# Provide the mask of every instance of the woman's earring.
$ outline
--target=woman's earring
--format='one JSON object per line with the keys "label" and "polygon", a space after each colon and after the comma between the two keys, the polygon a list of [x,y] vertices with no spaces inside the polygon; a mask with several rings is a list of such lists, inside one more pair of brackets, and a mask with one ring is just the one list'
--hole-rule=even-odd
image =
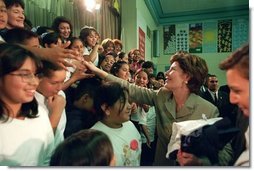
{"label": "woman's earring", "polygon": [[185,84],[188,84],[188,81],[185,81]]}

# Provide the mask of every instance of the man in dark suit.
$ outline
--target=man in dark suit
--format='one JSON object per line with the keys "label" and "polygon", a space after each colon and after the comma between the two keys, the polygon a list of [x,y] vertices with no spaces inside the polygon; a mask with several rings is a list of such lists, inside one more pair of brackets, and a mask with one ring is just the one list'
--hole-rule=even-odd
{"label": "man in dark suit", "polygon": [[[229,100],[229,94],[223,91],[218,90],[219,86],[218,79],[216,75],[213,75],[209,74],[207,78],[207,83],[206,81],[207,87],[207,89],[203,92],[200,93],[200,96],[210,102],[216,106],[217,106],[218,109],[221,117],[227,117],[234,123],[235,123],[236,117],[236,112],[233,111],[236,109],[236,106],[231,104]],[[231,113],[235,112],[234,113],[234,114]]]}

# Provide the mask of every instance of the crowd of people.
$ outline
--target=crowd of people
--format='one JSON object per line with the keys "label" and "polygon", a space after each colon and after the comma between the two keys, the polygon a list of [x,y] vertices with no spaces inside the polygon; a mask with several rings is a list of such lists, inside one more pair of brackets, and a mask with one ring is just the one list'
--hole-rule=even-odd
{"label": "crowd of people", "polygon": [[[249,166],[249,115],[250,111],[249,102],[249,44],[244,46],[233,53],[221,63],[219,67],[226,72],[228,92],[220,89],[216,75],[208,73],[208,68],[205,60],[198,56],[185,52],[177,52],[170,57],[170,67],[168,71],[155,73],[155,67],[153,63],[142,58],[139,49],[134,48],[128,52],[123,52],[123,45],[121,40],[108,38],[101,41],[99,32],[93,27],[85,26],[80,30],[80,34],[75,36],[72,32],[73,28],[71,21],[62,16],[56,17],[51,26],[28,27],[25,23],[24,9],[26,4],[21,0],[0,0],[0,117],[0,165],[9,166],[190,166],[227,166],[240,165]],[[229,118],[233,126],[241,130],[218,151],[218,161],[213,163],[207,155],[198,155],[179,149],[176,158],[166,157],[167,149],[173,131],[171,126],[176,122],[182,122],[192,120],[209,119],[218,117]]]}

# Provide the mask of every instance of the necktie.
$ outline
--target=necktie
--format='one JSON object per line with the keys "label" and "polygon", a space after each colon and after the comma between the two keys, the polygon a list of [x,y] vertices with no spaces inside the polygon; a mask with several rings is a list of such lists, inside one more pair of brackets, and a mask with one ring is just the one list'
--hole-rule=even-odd
{"label": "necktie", "polygon": [[214,101],[216,105],[218,104],[218,100],[215,92],[214,95]]}

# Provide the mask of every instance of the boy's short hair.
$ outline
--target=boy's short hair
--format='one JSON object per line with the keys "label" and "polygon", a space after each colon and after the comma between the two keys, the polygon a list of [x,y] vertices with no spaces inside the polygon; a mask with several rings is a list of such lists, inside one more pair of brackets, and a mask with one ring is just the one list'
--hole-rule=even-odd
{"label": "boy's short hair", "polygon": [[79,83],[76,89],[75,88],[74,97],[74,101],[79,100],[84,94],[88,94],[92,99],[95,95],[95,93],[100,85],[101,85],[101,79],[97,77],[94,77],[90,78],[82,79]]}

